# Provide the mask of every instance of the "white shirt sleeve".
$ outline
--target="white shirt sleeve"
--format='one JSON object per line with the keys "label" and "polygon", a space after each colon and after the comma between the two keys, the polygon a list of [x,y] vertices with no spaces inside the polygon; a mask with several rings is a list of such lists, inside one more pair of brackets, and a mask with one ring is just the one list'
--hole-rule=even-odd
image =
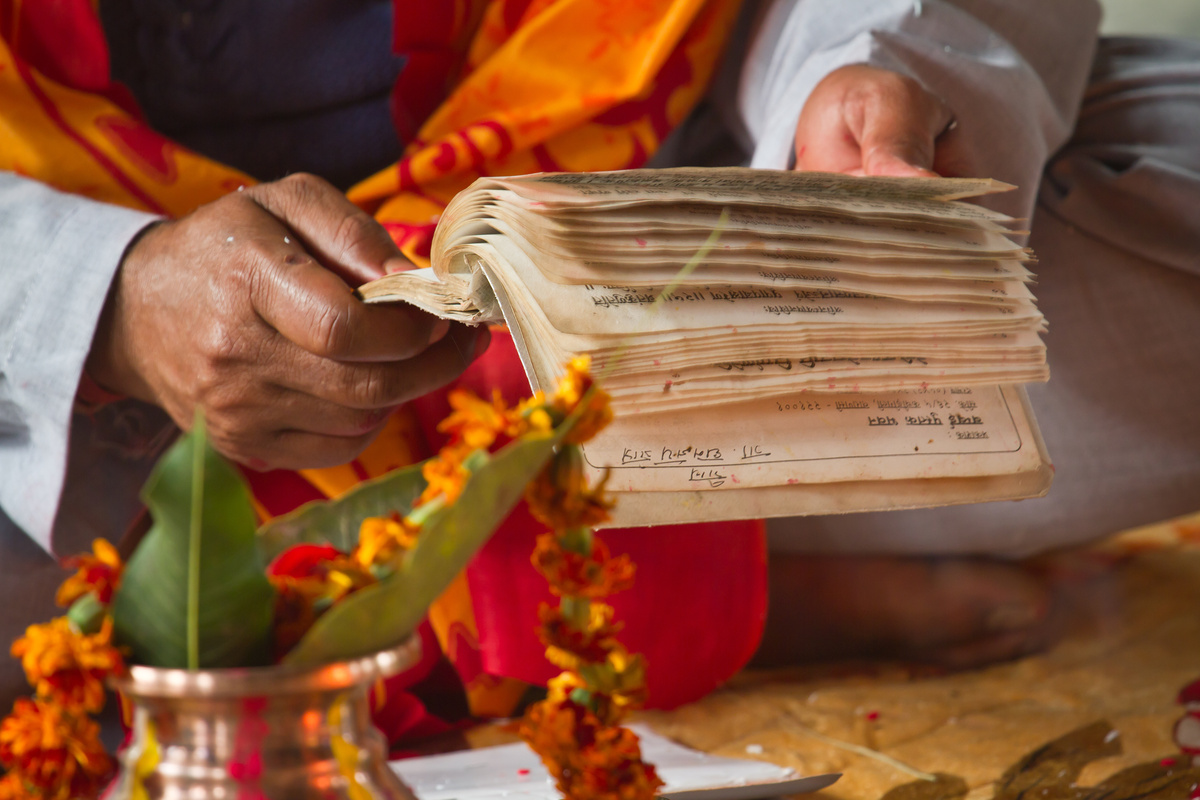
{"label": "white shirt sleeve", "polygon": [[101,311],[121,257],[129,243],[155,216],[58,192],[40,183],[0,171],[0,273],[5,277],[0,289],[0,509],[48,551],[66,472],[73,402]]}
{"label": "white shirt sleeve", "polygon": [[1066,141],[1073,127],[1093,57],[1100,14],[1096,0],[773,0],[767,4],[751,41],[738,81],[737,118],[745,147],[752,153],[751,167],[786,168],[791,162],[795,129],[800,112],[815,86],[834,69],[851,64],[868,64],[907,74],[948,104],[957,122],[953,140],[956,162],[964,165],[964,174],[994,178],[1018,185],[1019,189],[987,203],[1017,217],[1030,217],[1042,168],[1051,154]]}

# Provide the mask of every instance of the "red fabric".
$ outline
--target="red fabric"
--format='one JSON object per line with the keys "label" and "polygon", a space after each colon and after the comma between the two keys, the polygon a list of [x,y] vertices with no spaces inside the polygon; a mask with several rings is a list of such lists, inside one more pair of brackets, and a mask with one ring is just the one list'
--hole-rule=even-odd
{"label": "red fabric", "polygon": [[407,58],[391,94],[391,107],[393,120],[402,143],[406,144],[411,141],[424,122],[444,100],[454,81],[474,23],[478,17],[480,0],[439,0],[435,2],[413,2],[409,0],[393,0],[393,51]]}
{"label": "red fabric", "polygon": [[240,472],[250,488],[252,495],[272,517],[285,514],[310,501],[328,499],[325,495],[298,473],[286,470],[274,470],[261,472],[245,467],[240,467]]}
{"label": "red fabric", "polygon": [[416,632],[421,641],[421,658],[414,666],[384,681],[382,703],[375,687],[371,693],[372,720],[384,735],[391,748],[403,748],[405,744],[439,735],[452,730],[454,726],[428,711],[422,699],[422,686],[443,658],[436,637],[427,621],[423,621]]}
{"label": "red fabric", "polygon": [[[760,641],[767,608],[766,549],[764,527],[761,520],[652,528],[603,530],[600,534],[614,554],[628,553],[638,568],[633,589],[608,598],[624,628],[619,638],[630,651],[647,656],[648,705],[654,708],[671,708],[703,697],[733,676],[751,658]],[[538,605],[553,601],[545,581],[530,562],[536,536],[544,530],[521,503],[469,565],[467,575],[478,629],[483,671],[541,685],[559,671],[546,661],[535,631]],[[526,379],[509,333],[495,333],[489,351],[466,371],[457,383],[486,398],[495,386],[510,403],[528,394]],[[444,392],[417,400],[416,411],[428,440],[439,446],[445,437],[436,431],[436,425],[449,411]]]}

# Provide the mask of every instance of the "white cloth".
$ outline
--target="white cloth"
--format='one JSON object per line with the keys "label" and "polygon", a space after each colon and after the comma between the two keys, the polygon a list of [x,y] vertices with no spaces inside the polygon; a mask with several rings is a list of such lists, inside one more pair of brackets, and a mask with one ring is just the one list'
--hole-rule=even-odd
{"label": "white cloth", "polygon": [[1018,191],[996,197],[989,205],[1018,217],[1029,218],[1042,169],[1050,155],[1066,142],[1072,130],[1092,60],[1101,10],[1094,0],[920,0],[775,0],[765,8],[738,80],[737,105],[743,143],[751,151],[751,167],[786,168],[791,162],[795,129],[800,112],[815,86],[834,69],[851,64],[868,64],[909,75],[948,105],[958,122],[954,135],[966,174],[991,177],[1017,185]]}
{"label": "white cloth", "polygon": [[66,473],[74,399],[101,310],[121,256],[132,238],[156,217],[143,213],[62,193],[37,182],[0,171],[0,273],[5,277],[0,292],[0,505],[0,529],[15,523],[47,550]]}

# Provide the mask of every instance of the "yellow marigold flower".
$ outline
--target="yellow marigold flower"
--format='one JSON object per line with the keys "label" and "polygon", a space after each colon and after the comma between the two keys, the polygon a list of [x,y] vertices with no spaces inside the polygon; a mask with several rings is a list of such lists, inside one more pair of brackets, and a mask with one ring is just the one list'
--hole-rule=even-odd
{"label": "yellow marigold flower", "polygon": [[119,586],[123,567],[121,560],[115,548],[106,540],[98,538],[93,541],[91,554],[82,554],[68,558],[63,562],[65,567],[77,569],[76,573],[68,578],[60,587],[56,595],[56,602],[61,606],[68,607],[78,599],[90,592],[95,592],[100,603],[107,605]]}
{"label": "yellow marigold flower", "polygon": [[546,408],[546,400],[543,392],[538,391],[531,397],[520,402],[512,414],[513,426],[508,433],[513,439],[521,435],[527,430],[540,433],[546,433],[554,428],[554,420]]}
{"label": "yellow marigold flower", "polygon": [[66,617],[59,617],[46,624],[29,626],[24,636],[14,642],[10,650],[14,657],[20,658],[28,681],[42,697],[56,696],[65,707],[95,712],[102,708],[105,700],[104,678],[124,668],[120,653],[111,645],[112,622],[110,617],[105,617],[101,630],[93,635],[80,634]]}
{"label": "yellow marigold flower", "polygon": [[613,503],[604,497],[604,488],[608,478],[608,474],[594,487],[589,487],[583,472],[583,458],[578,446],[563,446],[526,490],[525,497],[533,516],[554,530],[565,530],[573,528],[592,528],[608,520]]}
{"label": "yellow marigold flower", "polygon": [[390,517],[375,517],[364,519],[360,527],[359,540],[352,557],[364,570],[376,564],[384,564],[390,561],[400,552],[410,550],[415,545],[419,529],[395,514]]}
{"label": "yellow marigold flower", "polygon": [[0,764],[19,777],[27,790],[46,800],[68,800],[96,796],[112,770],[112,763],[99,740],[99,725],[86,716],[67,710],[55,703],[39,700],[19,699],[14,703],[13,712],[0,723]]}
{"label": "yellow marigold flower", "polygon": [[575,689],[587,688],[582,679],[575,672],[565,671],[547,681],[547,702],[565,702]]}

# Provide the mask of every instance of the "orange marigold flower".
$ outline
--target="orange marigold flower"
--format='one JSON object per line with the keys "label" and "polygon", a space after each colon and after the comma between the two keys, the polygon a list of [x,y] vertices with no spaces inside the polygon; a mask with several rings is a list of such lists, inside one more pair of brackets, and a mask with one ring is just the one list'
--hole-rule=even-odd
{"label": "orange marigold flower", "polygon": [[588,441],[611,421],[612,417],[609,395],[595,385],[590,373],[590,356],[576,356],[569,361],[550,404],[560,416],[564,417],[578,410],[581,403],[587,400],[579,418],[565,439],[568,444],[578,444]]}
{"label": "orange marigold flower", "polygon": [[17,772],[8,772],[0,778],[0,800],[42,800],[39,796],[26,785],[22,777]]}
{"label": "orange marigold flower", "polygon": [[605,662],[611,649],[617,646],[615,635],[622,628],[621,624],[612,622],[613,608],[603,603],[591,603],[589,610],[589,619],[584,630],[579,630],[568,621],[560,608],[544,604],[539,607],[540,626],[537,636],[547,648],[546,658],[562,669],[577,669],[582,662],[593,663]]}
{"label": "orange marigold flower", "polygon": [[118,651],[111,645],[112,619],[106,616],[100,632],[90,635],[79,632],[66,617],[59,617],[46,624],[29,626],[24,636],[14,642],[10,650],[14,657],[20,658],[28,681],[42,697],[56,696],[66,707],[94,712],[101,710],[105,702],[104,678],[123,669],[123,661]]}
{"label": "orange marigold flower", "polygon": [[352,557],[364,570],[374,565],[385,564],[391,560],[400,552],[410,550],[415,545],[419,528],[407,522],[396,513],[388,517],[375,517],[364,519],[360,526],[359,540]]}
{"label": "orange marigold flower", "polygon": [[64,559],[64,567],[77,569],[76,573],[68,578],[60,587],[56,595],[56,602],[61,606],[68,607],[78,599],[90,592],[95,592],[100,603],[108,605],[119,586],[123,567],[121,560],[115,548],[106,540],[98,538],[93,541],[91,554],[82,554]]}
{"label": "orange marigold flower", "polygon": [[577,777],[573,775],[573,793],[567,796],[574,798],[602,798],[616,800],[652,800],[663,784],[654,767],[642,761],[637,735],[625,728],[605,726],[596,731],[594,744],[581,752],[581,768]]}
{"label": "orange marigold flower", "polygon": [[453,503],[461,493],[470,473],[463,465],[463,459],[475,449],[452,446],[447,446],[435,457],[426,461],[422,468],[422,474],[427,482],[427,486],[418,500],[417,506],[442,496],[447,504]]}
{"label": "orange marigold flower", "polygon": [[20,778],[26,789],[47,800],[72,800],[76,798],[96,796],[112,771],[113,764],[99,740],[99,725],[85,715],[72,712],[54,703],[41,700],[18,699],[14,704],[12,713],[0,723],[0,763]]}
{"label": "orange marigold flower", "polygon": [[564,439],[567,444],[582,444],[592,439],[595,435],[612,421],[613,415],[610,404],[611,399],[608,393],[594,385],[585,397],[585,404],[580,416]]}
{"label": "orange marigold flower", "polygon": [[564,550],[559,544],[554,534],[544,534],[538,538],[532,560],[534,566],[547,580],[553,593],[558,596],[572,596],[598,599],[628,588],[632,585],[635,567],[627,555],[611,559],[607,546],[598,538],[593,540],[592,552],[587,556]]}
{"label": "orange marigold flower", "polygon": [[454,439],[462,442],[470,449],[488,449],[501,434],[505,434],[512,424],[511,415],[499,391],[495,389],[491,402],[484,401],[468,390],[457,388],[449,393],[448,400],[453,410],[438,426],[438,430],[448,434]]}
{"label": "orange marigold flower", "polygon": [[565,413],[572,411],[586,392],[590,389],[593,383],[590,373],[590,357],[586,355],[580,355],[572,358],[565,366],[565,371],[559,382],[557,389],[551,401],[554,406]]}
{"label": "orange marigold flower", "polygon": [[273,628],[274,636],[274,653],[277,659],[289,652],[310,628],[324,611],[346,596],[377,581],[375,576],[357,560],[328,545],[301,544],[293,547],[283,553],[268,567],[267,576],[276,591]]}
{"label": "orange marigold flower", "polygon": [[520,734],[540,756],[555,780],[558,790],[572,800],[651,800],[662,785],[653,767],[642,761],[637,737],[629,730],[605,724],[585,707],[568,700],[558,702],[546,700],[531,707],[520,727]]}
{"label": "orange marigold flower", "polygon": [[589,487],[584,475],[582,454],[577,446],[568,445],[561,448],[538,476],[526,489],[525,498],[533,515],[549,527],[556,530],[594,527],[608,520],[613,503],[604,496],[604,488],[608,478],[608,474],[594,487]]}

